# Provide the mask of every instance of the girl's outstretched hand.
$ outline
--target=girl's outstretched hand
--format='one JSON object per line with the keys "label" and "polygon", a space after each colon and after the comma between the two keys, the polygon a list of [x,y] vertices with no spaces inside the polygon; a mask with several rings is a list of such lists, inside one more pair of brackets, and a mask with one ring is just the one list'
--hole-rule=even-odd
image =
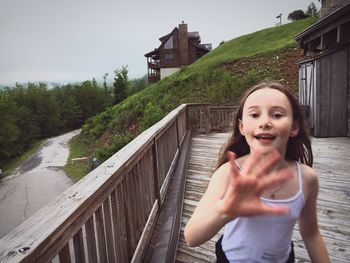
{"label": "girl's outstretched hand", "polygon": [[260,214],[287,214],[289,211],[288,207],[282,206],[277,206],[265,205],[260,198],[263,192],[270,187],[277,185],[291,178],[293,174],[292,169],[285,169],[277,171],[273,171],[275,164],[281,160],[281,157],[277,150],[264,155],[258,152],[252,152],[245,162],[243,171],[239,171],[236,163],[235,162],[235,154],[231,152],[228,152],[228,157],[231,168],[231,176],[232,176],[230,184],[227,188],[224,196],[222,200],[222,212],[228,216],[234,218],[240,216],[248,216]]}

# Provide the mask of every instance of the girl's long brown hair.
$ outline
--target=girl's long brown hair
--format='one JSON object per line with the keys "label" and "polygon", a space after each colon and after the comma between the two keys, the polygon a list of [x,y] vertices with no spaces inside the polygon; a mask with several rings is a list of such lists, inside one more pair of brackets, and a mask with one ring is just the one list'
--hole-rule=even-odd
{"label": "girl's long brown hair", "polygon": [[308,165],[311,167],[313,163],[313,157],[310,138],[304,122],[304,120],[298,101],[287,88],[283,87],[280,83],[273,81],[265,81],[267,82],[262,82],[250,88],[242,95],[237,112],[235,117],[233,134],[232,135],[222,149],[219,155],[218,163],[218,167],[227,162],[227,151],[231,151],[236,154],[237,158],[250,153],[250,149],[245,137],[241,135],[239,128],[239,123],[242,118],[243,108],[246,100],[248,96],[259,89],[268,88],[277,90],[286,95],[291,105],[293,116],[293,121],[296,121],[299,127],[299,132],[297,136],[288,139],[285,158],[292,160],[299,161]]}

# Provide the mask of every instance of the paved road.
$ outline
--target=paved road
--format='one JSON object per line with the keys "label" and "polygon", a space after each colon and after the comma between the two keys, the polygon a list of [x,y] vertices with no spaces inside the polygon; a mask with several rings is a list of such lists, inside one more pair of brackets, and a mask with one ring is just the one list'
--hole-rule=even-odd
{"label": "paved road", "polygon": [[30,158],[18,168],[14,172],[11,176],[7,177],[0,181],[0,238],[8,233],[17,226],[71,186],[73,183],[66,175],[62,169],[66,162],[69,154],[68,141],[74,136],[80,132],[80,129],[54,138],[48,139],[46,143]]}

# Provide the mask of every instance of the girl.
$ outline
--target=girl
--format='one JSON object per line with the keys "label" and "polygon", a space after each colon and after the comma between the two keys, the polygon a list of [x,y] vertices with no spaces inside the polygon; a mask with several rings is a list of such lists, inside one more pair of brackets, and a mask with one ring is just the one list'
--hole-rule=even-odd
{"label": "girl", "polygon": [[233,134],[219,159],[219,166],[213,175],[206,191],[185,228],[185,238],[189,246],[197,246],[210,239],[224,226],[224,233],[217,243],[216,250],[218,262],[294,262],[294,253],[291,241],[292,231],[298,218],[300,232],[312,262],[329,262],[328,254],[323,240],[318,229],[316,209],[316,202],[318,191],[318,180],[315,171],[311,168],[313,160],[310,140],[306,131],[300,109],[297,101],[289,91],[276,82],[263,82],[246,91],[241,100],[234,124],[234,130]]}

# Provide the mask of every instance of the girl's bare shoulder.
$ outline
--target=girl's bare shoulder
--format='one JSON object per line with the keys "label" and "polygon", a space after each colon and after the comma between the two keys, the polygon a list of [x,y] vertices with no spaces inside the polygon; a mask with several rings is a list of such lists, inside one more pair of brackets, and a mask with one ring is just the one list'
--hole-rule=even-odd
{"label": "girl's bare shoulder", "polygon": [[312,183],[317,182],[317,175],[315,170],[307,165],[303,164],[300,164],[301,171],[303,178],[303,180],[307,183]]}
{"label": "girl's bare shoulder", "polygon": [[228,162],[227,162],[218,167],[217,169],[213,174],[211,180],[224,180],[226,181],[229,177],[230,172],[232,168],[231,169],[231,164]]}
{"label": "girl's bare shoulder", "polygon": [[318,190],[318,177],[316,171],[312,168],[307,165],[303,164],[300,164],[301,171],[303,183],[303,188],[304,192],[306,195],[306,197],[311,196],[317,196]]}
{"label": "girl's bare shoulder", "polygon": [[[214,173],[212,176],[218,177],[221,179],[229,178],[232,171],[232,167],[230,162],[225,162],[227,163],[222,164]],[[235,165],[239,168],[237,169],[241,169],[242,166],[243,168],[243,165],[247,157],[248,156],[242,156],[235,160]]]}

